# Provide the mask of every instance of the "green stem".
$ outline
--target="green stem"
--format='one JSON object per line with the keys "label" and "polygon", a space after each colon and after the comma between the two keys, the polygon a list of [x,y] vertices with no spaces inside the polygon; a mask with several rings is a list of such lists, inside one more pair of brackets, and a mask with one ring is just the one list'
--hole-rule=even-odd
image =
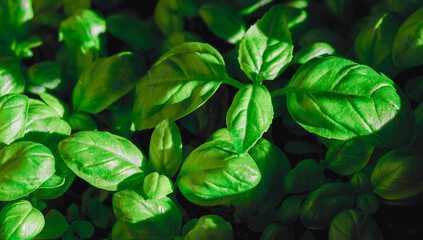
{"label": "green stem", "polygon": [[291,90],[289,87],[283,87],[285,88],[278,89],[274,91],[271,92],[271,96],[273,97],[285,95]]}
{"label": "green stem", "polygon": [[224,78],[222,82],[225,84],[232,86],[239,89],[243,87],[244,85],[240,82],[232,78],[228,77],[226,78]]}

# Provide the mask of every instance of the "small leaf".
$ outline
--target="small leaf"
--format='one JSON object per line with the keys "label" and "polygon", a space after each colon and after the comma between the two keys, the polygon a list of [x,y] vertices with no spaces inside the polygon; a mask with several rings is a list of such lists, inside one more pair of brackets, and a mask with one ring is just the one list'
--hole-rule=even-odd
{"label": "small leaf", "polygon": [[226,221],[221,217],[217,215],[204,215],[197,220],[195,226],[185,235],[184,240],[195,240],[199,239],[204,240],[213,240],[217,239],[222,240],[230,240],[234,239],[234,235],[232,227],[230,223]]}
{"label": "small leaf", "polygon": [[369,216],[363,212],[351,209],[352,210],[346,210],[341,212],[335,216],[330,224],[329,231],[329,240],[342,240],[361,239],[382,240],[383,236],[381,232],[378,227],[377,223]]}
{"label": "small leaf", "polygon": [[423,155],[418,150],[410,148],[405,148],[401,149],[396,149],[389,152],[379,159],[371,176],[371,184],[373,188],[373,192],[384,199],[393,200],[408,198],[415,196],[423,191],[423,176],[421,173],[421,169],[423,169]]}
{"label": "small leaf", "polygon": [[28,112],[28,99],[25,95],[13,94],[8,94],[0,97],[0,147],[1,149],[2,145],[7,145],[20,138],[24,136]]}
{"label": "small leaf", "polygon": [[375,214],[379,207],[379,200],[375,195],[371,193],[366,193],[368,194],[361,194],[357,196],[356,203],[358,208],[364,212],[370,214]]}
{"label": "small leaf", "polygon": [[182,144],[181,135],[178,127],[172,120],[166,119],[159,123],[156,127],[153,132],[151,136],[149,152],[150,158],[150,162],[153,169],[160,174],[163,174],[169,177],[173,177],[179,169],[182,161]]}
{"label": "small leaf", "polygon": [[94,233],[94,227],[90,222],[83,220],[77,220],[72,222],[72,226],[74,227],[76,235],[83,239],[91,239]]}
{"label": "small leaf", "polygon": [[285,17],[283,6],[278,4],[273,6],[265,15],[252,26],[249,29],[241,41],[239,49],[239,58],[238,58],[241,68],[252,81],[256,83],[260,83],[264,80],[272,80],[281,74],[292,59],[293,45],[291,35]]}
{"label": "small leaf", "polygon": [[0,172],[5,173],[5,174],[0,175],[0,201],[12,201],[25,196],[39,188],[42,184],[54,174],[55,170],[55,165],[54,158],[50,150],[42,144],[26,141],[20,141],[9,145],[0,150]]}
{"label": "small leaf", "polygon": [[155,44],[155,40],[153,35],[151,31],[146,24],[137,17],[125,14],[114,14],[107,17],[107,30],[114,36],[129,44],[136,50],[148,50],[152,48]]}
{"label": "small leaf", "polygon": [[353,208],[354,202],[354,192],[348,185],[341,183],[327,183],[322,186],[316,190],[310,193],[304,201],[300,209],[299,218],[303,226],[309,229],[322,229],[328,226],[332,219],[336,215],[340,212],[347,209]]}
{"label": "small leaf", "polygon": [[203,20],[209,28],[215,35],[231,44],[235,44],[241,40],[245,33],[245,25],[244,21],[240,15],[233,9],[229,8],[224,5],[220,5],[213,3],[205,3],[198,10],[199,14]]}
{"label": "small leaf", "polygon": [[266,87],[262,85],[246,85],[242,88],[241,88],[235,96],[229,109],[226,116],[226,124],[236,151],[240,154],[247,152],[262,136],[269,128],[273,118],[273,108],[270,94]]}
{"label": "small leaf", "polygon": [[0,239],[8,240],[21,239],[33,239],[40,233],[44,226],[45,222],[43,214],[38,210],[32,206],[30,202],[26,200],[20,200],[8,204],[1,210],[0,215]]}
{"label": "small leaf", "polygon": [[175,9],[172,8],[172,4],[173,4],[172,0],[159,0],[156,5],[156,7],[154,13],[154,19],[157,26],[163,34],[167,36],[173,33],[174,32],[183,30],[184,25],[182,17],[175,13]]}
{"label": "small leaf", "polygon": [[169,197],[164,197],[155,200],[151,199],[145,199],[138,193],[133,190],[123,190],[113,195],[113,209],[117,218],[124,228],[126,230],[137,239],[154,240],[167,240],[179,235],[182,223],[182,216],[176,204]]}
{"label": "small leaf", "polygon": [[77,113],[72,113],[69,117],[68,122],[71,127],[72,130],[87,131],[94,131],[98,130],[97,124],[93,118],[88,114],[81,112],[75,112]]}
{"label": "small leaf", "polygon": [[140,185],[144,178],[147,170],[145,157],[139,149],[127,139],[105,132],[80,131],[61,141],[59,145],[59,149],[60,153],[68,167],[78,176],[98,188],[110,191],[117,191],[132,186]]}
{"label": "small leaf", "polygon": [[190,201],[201,206],[215,206],[221,204],[228,204],[234,197],[255,187],[259,182],[261,177],[260,172],[255,162],[248,154],[238,155],[230,143],[218,140],[205,143],[190,153],[181,168],[177,180],[177,185],[182,194]]}
{"label": "small leaf", "polygon": [[331,55],[335,53],[335,49],[330,45],[324,42],[318,42],[302,48],[294,54],[292,61],[294,63],[304,64],[310,60],[319,56],[325,55],[326,54]]}
{"label": "small leaf", "polygon": [[29,91],[36,94],[43,93],[48,89],[54,89],[58,88],[61,83],[64,82],[64,71],[62,67],[59,63],[51,61],[44,61],[33,65],[29,68],[27,74],[29,85]]}
{"label": "small leaf", "polygon": [[158,174],[157,172],[153,172],[145,177],[143,185],[143,189],[148,198],[155,200],[155,199],[159,199],[168,195],[173,192],[173,184],[171,180],[167,176]]}
{"label": "small leaf", "polygon": [[398,66],[409,67],[417,66],[423,64],[423,45],[421,40],[423,33],[423,22],[422,18],[423,14],[423,7],[421,7],[418,9],[404,21],[396,34],[393,44],[392,49],[392,55],[394,63]]}
{"label": "small leaf", "polygon": [[321,186],[324,182],[324,169],[322,165],[317,163],[312,159],[307,159],[300,162],[285,176],[284,181],[284,188],[287,193],[298,193],[306,191],[315,189]]}
{"label": "small leaf", "polygon": [[65,119],[67,119],[69,112],[69,110],[66,104],[60,99],[50,94],[46,93],[40,93],[39,95],[40,97],[45,103],[56,111],[60,118]]}
{"label": "small leaf", "polygon": [[331,144],[326,154],[325,161],[327,168],[342,176],[353,174],[358,171],[364,168],[368,163],[373,152],[374,147],[370,145],[355,140],[343,141],[338,141],[334,140]]}
{"label": "small leaf", "polygon": [[60,238],[63,234],[64,232],[68,230],[69,226],[67,221],[65,217],[58,211],[55,209],[51,209],[45,216],[45,225],[41,232],[37,235],[36,239],[53,239]]}
{"label": "small leaf", "polygon": [[351,187],[358,193],[370,193],[372,190],[372,188],[369,177],[364,173],[360,171],[354,174],[351,179],[350,182]]}
{"label": "small leaf", "polygon": [[278,220],[283,224],[292,224],[296,222],[298,218],[299,214],[300,207],[306,195],[302,194],[303,195],[294,195],[289,197],[284,200],[279,208],[278,213]]}

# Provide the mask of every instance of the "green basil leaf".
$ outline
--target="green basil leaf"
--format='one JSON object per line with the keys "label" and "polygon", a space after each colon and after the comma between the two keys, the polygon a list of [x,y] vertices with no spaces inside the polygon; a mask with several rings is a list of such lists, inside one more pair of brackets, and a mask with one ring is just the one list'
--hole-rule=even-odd
{"label": "green basil leaf", "polygon": [[37,235],[36,239],[53,239],[60,238],[63,234],[63,233],[67,231],[69,227],[68,223],[66,219],[60,212],[55,209],[51,209],[45,216],[45,225],[41,232]]}
{"label": "green basil leaf", "polygon": [[35,94],[37,94],[46,92],[46,89],[54,89],[58,88],[61,83],[64,82],[64,72],[63,68],[59,63],[51,61],[44,61],[33,65],[28,69],[27,74],[29,85],[29,91]]}
{"label": "green basil leaf", "polygon": [[303,9],[291,6],[289,6],[290,1],[284,4],[285,19],[286,17],[287,24],[292,36],[293,41],[294,41],[299,38],[299,37],[303,31],[306,27],[308,22],[308,17],[307,12]]}
{"label": "green basil leaf", "polygon": [[69,125],[65,120],[61,119],[57,111],[52,108],[44,103],[38,100],[34,99],[29,99],[28,118],[27,120],[24,138],[26,140],[32,141],[44,144],[48,147],[53,151],[57,148],[57,144],[63,139],[67,137],[71,134],[71,129]]}
{"label": "green basil leaf", "polygon": [[235,151],[232,143],[216,140],[204,143],[192,152],[190,154],[184,162],[177,178],[177,185],[182,194],[190,201],[201,206],[212,206],[229,203],[237,195],[254,188],[259,182],[261,178],[260,170],[252,158],[248,154],[238,155]]}
{"label": "green basil leaf", "polygon": [[319,43],[314,43],[301,49],[295,53],[293,58],[292,61],[294,63],[304,64],[308,61],[316,57],[321,56],[326,54],[331,55],[335,53],[335,49],[330,45],[324,42],[317,42]]}
{"label": "green basil leaf", "polygon": [[310,193],[304,201],[300,209],[299,218],[303,226],[309,229],[321,229],[327,227],[330,223],[333,217],[340,212],[347,209],[353,208],[354,204],[354,192],[348,185],[341,183],[327,183],[322,186],[316,190]]}
{"label": "green basil leaf", "polygon": [[232,1],[220,1],[222,2],[230,5],[234,8],[238,10],[239,10],[240,14],[244,15],[248,15],[251,14],[260,8],[272,2],[274,0],[236,0]]}
{"label": "green basil leaf", "polygon": [[187,221],[184,225],[181,230],[181,236],[184,236],[191,230],[195,227],[198,220],[197,218],[192,218],[194,219],[190,219],[188,222]]}
{"label": "green basil leaf", "polygon": [[144,180],[143,187],[144,192],[147,196],[148,198],[153,199],[159,199],[168,195],[173,192],[173,184],[170,178],[165,175],[161,175],[157,172],[153,172],[146,176]]}
{"label": "green basil leaf", "polygon": [[8,57],[0,57],[0,96],[3,96],[7,94],[18,93],[23,93],[26,85],[26,81],[22,71],[20,60],[18,58]]}
{"label": "green basil leaf", "polygon": [[387,8],[391,11],[393,11],[399,13],[403,15],[408,15],[412,13],[421,6],[422,1],[420,0],[384,0],[383,2],[387,5],[382,7]]}
{"label": "green basil leaf", "polygon": [[0,213],[0,239],[8,240],[21,239],[27,240],[32,239],[40,233],[44,226],[45,222],[43,214],[38,210],[32,206],[30,202],[26,200],[20,200],[15,202],[10,203],[4,207]]}
{"label": "green basil leaf", "polygon": [[217,130],[206,140],[208,141],[219,140],[223,141],[230,142],[231,140],[229,132],[227,128],[222,128]]}
{"label": "green basil leaf", "polygon": [[202,105],[216,92],[222,81],[229,78],[226,73],[224,60],[217,50],[207,44],[199,43],[185,43],[173,48],[159,59],[137,85],[135,103],[133,113],[135,125],[137,130],[141,130],[155,127],[159,123],[164,119],[168,118],[174,121],[190,113]]}
{"label": "green basil leaf", "polygon": [[248,153],[257,165],[262,176],[260,181],[256,187],[234,198],[231,203],[236,208],[233,214],[235,221],[241,222],[258,213],[265,212],[274,208],[279,205],[284,195],[284,189],[280,185],[284,177],[290,170],[290,164],[284,153],[275,145],[264,139],[260,139],[254,147],[252,147]]}
{"label": "green basil leaf", "polygon": [[154,37],[151,31],[146,24],[137,17],[125,14],[115,14],[107,17],[107,30],[114,36],[129,44],[136,50],[148,50],[154,47],[155,41]]}
{"label": "green basil leaf", "polygon": [[366,193],[368,194],[361,194],[357,196],[356,200],[356,204],[359,209],[366,213],[371,214],[375,214],[379,207],[379,200],[375,195],[371,193]]}
{"label": "green basil leaf", "polygon": [[209,28],[215,35],[231,44],[235,44],[241,40],[245,33],[245,24],[242,18],[235,10],[225,6],[211,2],[210,3],[206,3],[201,6],[198,11],[200,16]]}
{"label": "green basil leaf", "polygon": [[298,193],[306,191],[315,189],[321,186],[324,182],[324,170],[323,166],[312,159],[306,159],[301,161],[285,176],[284,181],[284,188],[287,193]]}
{"label": "green basil leaf", "polygon": [[[318,27],[309,30],[302,34],[298,41],[297,47],[304,48],[316,43],[325,43],[333,47],[336,53],[346,54],[351,47],[351,43],[337,32],[329,28],[321,27],[323,25],[318,25]],[[310,18],[309,23],[313,23],[313,21],[321,21],[322,15],[323,9],[314,9],[318,12],[314,13],[318,16],[313,16],[320,19],[313,19],[312,13],[308,14]],[[309,6],[312,7],[312,5]]]}
{"label": "green basil leaf", "polygon": [[239,49],[239,58],[238,58],[241,68],[252,82],[259,83],[265,80],[272,80],[279,76],[287,66],[292,59],[293,45],[291,35],[285,17],[283,6],[278,4],[273,6],[265,15],[249,28],[247,32],[241,41]]}
{"label": "green basil leaf", "polygon": [[373,152],[374,147],[356,140],[341,141],[333,140],[326,154],[325,161],[327,168],[331,170],[340,175],[349,175],[353,174],[362,169],[367,165]]}
{"label": "green basil leaf", "polygon": [[64,41],[66,45],[75,50],[79,51],[83,54],[86,54],[90,51],[98,51],[100,48],[100,43],[99,34],[106,32],[106,24],[105,20],[96,13],[89,9],[79,9],[75,14],[66,19],[60,23],[59,34],[59,41]]}
{"label": "green basil leaf", "polygon": [[59,149],[60,153],[68,167],[79,177],[83,179],[92,185],[98,188],[111,191],[116,191],[141,184],[145,176],[147,170],[145,157],[139,149],[127,139],[106,132],[80,131],[63,140],[59,144]]}
{"label": "green basil leaf", "polygon": [[71,114],[68,120],[69,125],[70,125],[72,130],[89,131],[94,131],[98,130],[97,124],[93,118],[89,115],[82,112],[77,112]]}
{"label": "green basil leaf", "polygon": [[16,0],[14,1],[4,1],[1,3],[2,7],[0,9],[0,42],[7,42],[20,41],[29,33],[31,26],[31,22],[34,16],[32,6],[32,0]]}
{"label": "green basil leaf", "polygon": [[75,111],[83,111],[94,114],[98,113],[123,96],[133,89],[144,72],[144,65],[141,58],[128,52],[123,52],[107,58],[98,60],[88,67],[84,71],[80,76],[73,92],[72,99],[72,103]]}
{"label": "green basil leaf", "polygon": [[423,7],[421,7],[407,18],[403,23],[399,29],[395,37],[392,48],[392,54],[394,63],[399,66],[408,67],[417,66],[423,64],[423,44],[421,41],[423,34]]}
{"label": "green basil leaf", "polygon": [[294,195],[289,197],[284,200],[278,210],[278,220],[283,224],[292,224],[296,222],[298,218],[299,214],[300,207],[306,195],[302,194],[304,195]]}
{"label": "green basil leaf", "polygon": [[40,93],[39,95],[40,97],[45,103],[56,111],[60,118],[66,119],[68,118],[69,110],[66,104],[60,99],[50,94],[46,93]]}
{"label": "green basil leaf", "polygon": [[355,40],[354,50],[359,62],[371,67],[378,72],[382,72],[388,76],[393,77],[398,73],[400,69],[394,66],[392,58],[392,47],[395,36],[402,22],[401,18],[393,13],[387,13],[372,19],[369,23],[365,25],[357,36]]}
{"label": "green basil leaf", "polygon": [[240,154],[247,152],[262,136],[269,128],[273,118],[273,107],[270,94],[266,87],[262,85],[253,85],[249,84],[240,89],[234,98],[230,107],[227,112],[226,119],[226,124],[236,151]]}
{"label": "green basil leaf", "polygon": [[350,181],[350,185],[357,193],[361,193],[361,194],[365,193],[369,193],[372,191],[372,187],[370,182],[370,178],[364,173],[360,171],[358,172],[356,172],[352,177]]}
{"label": "green basil leaf", "polygon": [[418,151],[419,150],[408,148],[403,148],[390,151],[378,160],[374,170],[371,176],[371,183],[373,187],[373,192],[384,199],[393,200],[408,198],[412,197],[423,191],[423,176],[420,171],[423,167],[423,154]]}
{"label": "green basil leaf", "polygon": [[164,42],[163,41],[162,48],[162,54],[166,53],[174,47],[182,44],[188,42],[204,42],[204,40],[198,35],[192,32],[177,31],[170,34]]}
{"label": "green basil leaf", "polygon": [[353,239],[374,240],[380,240],[384,239],[382,233],[379,228],[376,222],[368,215],[360,211],[349,209],[341,212],[335,216],[330,224],[329,231],[329,240],[349,240]]}
{"label": "green basil leaf", "polygon": [[410,105],[400,90],[390,79],[366,66],[357,64],[349,60],[333,56],[330,56],[312,60],[301,66],[287,87],[287,101],[288,111],[294,119],[307,130],[326,138],[332,138],[342,140],[347,140],[358,137],[370,144],[380,146],[394,146],[407,144],[410,140],[413,128],[413,119]]}
{"label": "green basil leaf", "polygon": [[221,217],[217,215],[204,215],[197,220],[195,226],[185,235],[184,240],[195,240],[199,239],[204,240],[213,240],[217,239],[222,240],[230,240],[234,239],[234,235],[232,227],[230,223],[226,221]]}
{"label": "green basil leaf", "polygon": [[178,127],[172,120],[166,119],[159,123],[156,127],[153,132],[151,136],[149,152],[150,158],[150,163],[153,169],[157,172],[165,175],[169,177],[173,177],[179,169],[182,161],[182,141],[180,132]]}
{"label": "green basil leaf", "polygon": [[111,239],[114,240],[136,240],[136,238],[134,237],[126,230],[125,229],[119,221],[116,221],[116,222],[112,229],[111,235]]}
{"label": "green basil leaf", "polygon": [[177,31],[182,31],[184,27],[184,23],[182,17],[175,13],[175,9],[173,9],[172,4],[172,0],[159,0],[156,5],[156,7],[154,13],[154,19],[157,26],[163,34],[167,36]]}
{"label": "green basil leaf", "polygon": [[25,131],[25,127],[27,119],[28,109],[28,99],[25,95],[11,94],[0,97],[0,149],[3,145],[7,145],[20,138],[24,136]]}
{"label": "green basil leaf", "polygon": [[166,197],[154,200],[152,199],[146,199],[133,190],[124,190],[114,194],[113,199],[113,209],[116,216],[124,228],[126,230],[137,239],[154,240],[167,240],[179,235],[182,223],[182,216],[177,206],[170,198]]}
{"label": "green basil leaf", "polygon": [[276,240],[280,239],[289,240],[295,240],[295,233],[294,228],[290,225],[283,225],[279,223],[274,223],[269,225],[268,225],[261,235],[259,240]]}
{"label": "green basil leaf", "polygon": [[20,141],[9,145],[0,150],[0,172],[7,173],[0,176],[0,201],[10,201],[18,199],[25,196],[34,191],[44,183],[48,179],[52,176],[55,171],[55,165],[54,158],[50,150],[41,144],[27,141]]}
{"label": "green basil leaf", "polygon": [[91,0],[62,0],[63,2],[64,12],[67,16],[71,16],[77,14],[79,10],[84,9],[89,9],[91,6]]}
{"label": "green basil leaf", "polygon": [[71,227],[73,227],[76,234],[82,239],[91,239],[93,236],[95,230],[93,225],[88,221],[82,220],[75,220],[74,222],[73,220]]}

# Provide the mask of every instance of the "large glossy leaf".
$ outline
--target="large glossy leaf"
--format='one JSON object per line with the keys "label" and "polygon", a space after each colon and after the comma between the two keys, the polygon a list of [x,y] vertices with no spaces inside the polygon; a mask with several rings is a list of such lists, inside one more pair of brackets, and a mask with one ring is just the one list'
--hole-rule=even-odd
{"label": "large glossy leaf", "polygon": [[22,71],[21,63],[20,63],[19,59],[10,57],[0,57],[0,96],[13,93],[23,93],[26,85],[26,81]]}
{"label": "large glossy leaf", "polygon": [[146,199],[141,195],[133,190],[124,190],[114,194],[113,199],[113,210],[118,220],[124,229],[137,239],[154,240],[167,240],[179,235],[182,223],[182,217],[178,207],[170,198],[166,197],[154,200],[150,199]]}
{"label": "large glossy leaf", "polygon": [[347,140],[358,137],[372,145],[385,146],[404,145],[408,143],[413,129],[413,119],[410,105],[400,90],[390,79],[366,66],[357,64],[349,60],[333,56],[329,56],[309,61],[298,70],[286,88],[288,111],[294,119],[307,130],[326,138],[332,138],[342,140]]}
{"label": "large glossy leaf", "polygon": [[312,159],[305,159],[300,162],[285,176],[284,181],[284,188],[287,193],[298,193],[306,191],[315,189],[321,186],[324,182],[324,167]]}
{"label": "large glossy leaf", "polygon": [[95,114],[103,110],[134,88],[144,72],[144,63],[142,58],[129,52],[123,52],[107,58],[98,60],[85,69],[80,76],[76,85],[73,91],[72,100],[73,107],[75,111],[82,111]]}
{"label": "large glossy leaf", "polygon": [[274,208],[280,203],[284,195],[284,190],[280,183],[282,182],[284,177],[290,169],[290,164],[284,153],[275,145],[264,139],[260,139],[257,143],[248,153],[256,163],[262,176],[258,185],[252,189],[234,198],[231,203],[236,208],[233,214],[235,220],[240,222],[255,214],[265,212]]}
{"label": "large glossy leaf", "polygon": [[164,174],[169,177],[173,177],[179,169],[182,161],[182,141],[178,126],[172,121],[167,118],[157,125],[152,134],[151,137],[149,152],[150,158],[150,163],[154,171],[155,171],[161,174]]}
{"label": "large glossy leaf", "polygon": [[115,14],[107,17],[107,30],[114,36],[129,44],[136,50],[146,50],[150,49],[154,46],[155,40],[153,35],[147,25],[140,19],[135,16],[133,16],[126,14]]}
{"label": "large glossy leaf", "polygon": [[347,209],[353,208],[354,204],[354,192],[348,185],[341,183],[327,183],[322,186],[314,191],[310,193],[304,201],[300,209],[299,219],[304,227],[311,229],[321,229],[327,227],[330,223],[333,217],[340,212]]}
{"label": "large glossy leaf", "polygon": [[182,194],[190,201],[201,206],[213,206],[221,204],[227,204],[237,195],[247,191],[255,187],[259,182],[261,178],[260,171],[253,159],[248,154],[238,155],[235,151],[232,144],[228,142],[217,140],[213,140],[200,146],[189,155],[181,167],[177,180],[178,187]]}
{"label": "large glossy leaf", "polygon": [[124,189],[133,186],[140,186],[146,174],[147,169],[145,157],[139,149],[127,139],[106,132],[80,131],[61,141],[59,145],[59,149],[60,153],[68,167],[78,176],[94,186],[98,188],[113,191]]}
{"label": "large glossy leaf", "polygon": [[228,42],[228,43],[235,44],[241,40],[245,33],[245,25],[244,21],[240,15],[233,9],[229,8],[225,5],[221,5],[210,2],[202,5],[199,9],[199,14],[203,20],[212,32],[217,36]]}
{"label": "large glossy leaf", "polygon": [[45,222],[43,214],[38,210],[32,206],[30,202],[26,200],[21,200],[14,202],[10,203],[3,208],[0,213],[0,239],[5,240],[28,240],[32,239],[40,233],[44,226]]}
{"label": "large glossy leaf", "polygon": [[334,140],[331,144],[326,154],[325,161],[327,167],[331,170],[340,175],[348,175],[353,174],[358,171],[365,167],[369,161],[371,156],[373,152],[374,147],[370,145],[355,140],[343,141],[338,141]]}
{"label": "large glossy leaf", "polygon": [[190,113],[202,105],[216,92],[222,81],[229,78],[226,73],[224,61],[221,55],[214,48],[207,44],[199,43],[185,43],[175,47],[165,54],[154,64],[145,77],[141,79],[136,88],[136,96],[133,114],[135,125],[137,130],[141,130],[154,127],[163,120],[167,118],[172,120],[176,120]]}
{"label": "large glossy leaf", "polygon": [[393,59],[395,64],[401,66],[408,67],[417,66],[423,64],[423,44],[421,40],[423,35],[423,7],[421,7],[405,20],[399,29],[396,35],[393,43],[392,52]]}
{"label": "large glossy leaf", "polygon": [[264,80],[272,80],[281,74],[291,60],[292,59],[293,45],[290,31],[287,24],[282,5],[274,5],[263,17],[250,27],[241,41],[239,49],[239,58],[238,58],[241,68],[251,80],[258,83]]}
{"label": "large glossy leaf", "polygon": [[359,62],[372,67],[375,71],[382,72],[390,77],[394,77],[400,69],[394,66],[392,58],[392,46],[396,34],[402,22],[402,19],[394,13],[386,13],[381,16],[374,17],[367,25],[366,24],[357,36],[355,40],[354,50]]}
{"label": "large glossy leaf", "polygon": [[0,201],[10,201],[18,199],[25,196],[34,191],[42,184],[54,174],[55,170],[55,165],[54,158],[50,150],[41,144],[27,141],[20,141],[9,145],[0,150],[0,170],[3,174],[0,175]]}
{"label": "large glossy leaf", "polygon": [[423,169],[423,155],[417,149],[405,148],[403,149],[397,149],[389,152],[379,159],[371,176],[371,184],[373,188],[373,192],[383,198],[391,200],[403,199],[415,196],[416,195],[423,191],[423,176],[420,171]]}
{"label": "large glossy leaf", "polygon": [[206,240],[213,240],[217,239],[222,240],[230,240],[234,239],[234,235],[232,227],[230,223],[224,220],[221,216],[215,215],[204,215],[197,220],[195,226],[185,235],[184,240],[199,240],[197,239]]}
{"label": "large glossy leaf", "polygon": [[0,98],[0,147],[11,143],[15,140],[23,137],[25,131],[25,127],[27,119],[28,107],[28,98],[24,95],[13,94],[9,94],[1,97]]}
{"label": "large glossy leaf", "polygon": [[67,137],[71,134],[71,129],[68,123],[62,119],[60,117],[56,110],[55,110],[41,101],[34,99],[29,99],[28,118],[27,120],[24,138],[26,140],[32,141],[44,144],[52,150],[52,151],[56,149],[59,142],[63,139]]}
{"label": "large glossy leaf", "polygon": [[262,136],[264,132],[268,130],[273,119],[273,107],[270,94],[266,87],[262,85],[246,85],[242,88],[241,88],[235,96],[230,107],[227,112],[226,119],[226,124],[236,151],[240,154],[247,152]]}
{"label": "large glossy leaf", "polygon": [[341,212],[335,216],[330,225],[329,230],[329,240],[380,240],[384,239],[382,233],[379,228],[376,221],[375,221],[368,215],[360,211],[349,209]]}

